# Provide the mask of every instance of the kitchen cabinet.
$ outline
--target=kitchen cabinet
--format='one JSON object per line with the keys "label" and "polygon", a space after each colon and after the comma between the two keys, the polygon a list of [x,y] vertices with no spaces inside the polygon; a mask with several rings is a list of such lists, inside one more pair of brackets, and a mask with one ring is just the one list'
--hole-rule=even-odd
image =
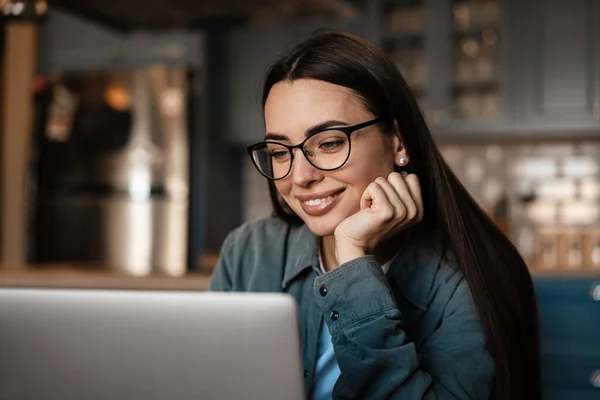
{"label": "kitchen cabinet", "polygon": [[514,9],[510,3],[496,0],[473,1],[457,0],[418,0],[394,1],[382,1],[385,28],[381,46],[400,69],[420,104],[434,136],[439,139],[477,136],[487,138],[493,135],[501,136],[514,127],[514,85],[512,81],[512,68],[511,55],[514,51]]}
{"label": "kitchen cabinet", "polygon": [[590,136],[600,134],[600,2],[593,0],[572,1],[568,0],[385,0],[380,3],[383,10],[385,28],[380,44],[398,66],[420,102],[433,134],[438,139],[465,139],[476,140]]}
{"label": "kitchen cabinet", "polygon": [[515,78],[518,83],[517,104],[517,133],[545,136],[553,135],[600,134],[600,3],[596,0],[519,0],[515,1],[519,9],[516,28],[519,45],[513,58],[518,67]]}
{"label": "kitchen cabinet", "polygon": [[431,21],[433,10],[429,8],[424,0],[419,1],[404,2],[386,1],[380,2],[382,8],[383,28],[382,36],[378,44],[400,71],[421,107],[425,107],[435,100],[431,88],[436,85],[431,81],[440,76],[436,74],[427,74],[433,63],[431,58],[439,53],[430,51],[432,43],[428,36],[427,21]]}
{"label": "kitchen cabinet", "polygon": [[146,67],[154,62],[164,65],[184,65],[197,68],[202,67],[203,41],[202,34],[198,31],[158,33],[150,32],[124,33],[107,28],[57,9],[49,12],[40,34],[40,62],[41,70],[46,73],[73,71],[84,71]]}
{"label": "kitchen cabinet", "polygon": [[554,400],[587,399],[596,399],[600,397],[600,338],[598,334],[600,330],[600,278],[588,277],[572,278],[566,277],[542,278],[538,277],[534,280],[538,299],[542,354],[542,384],[545,398]]}

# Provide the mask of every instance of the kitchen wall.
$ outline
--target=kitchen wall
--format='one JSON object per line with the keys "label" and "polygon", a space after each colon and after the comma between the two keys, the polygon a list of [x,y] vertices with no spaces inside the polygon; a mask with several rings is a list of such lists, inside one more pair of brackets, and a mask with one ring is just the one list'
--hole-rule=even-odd
{"label": "kitchen wall", "polygon": [[448,163],[481,206],[501,225],[505,222],[507,232],[531,267],[535,269],[600,269],[600,141],[543,141],[508,144],[447,145],[441,146],[441,150]]}

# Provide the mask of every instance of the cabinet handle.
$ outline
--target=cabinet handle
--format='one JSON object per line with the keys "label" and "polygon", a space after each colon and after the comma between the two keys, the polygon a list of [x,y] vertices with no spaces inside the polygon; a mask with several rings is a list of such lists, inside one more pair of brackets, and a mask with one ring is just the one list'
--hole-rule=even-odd
{"label": "cabinet handle", "polygon": [[593,372],[590,380],[591,383],[594,388],[600,388],[600,370],[597,370]]}
{"label": "cabinet handle", "polygon": [[600,284],[598,284],[593,286],[592,287],[590,291],[590,292],[592,300],[596,301],[600,301]]}
{"label": "cabinet handle", "polygon": [[592,114],[593,114],[593,118],[597,120],[600,120],[600,103],[596,103],[593,107]]}

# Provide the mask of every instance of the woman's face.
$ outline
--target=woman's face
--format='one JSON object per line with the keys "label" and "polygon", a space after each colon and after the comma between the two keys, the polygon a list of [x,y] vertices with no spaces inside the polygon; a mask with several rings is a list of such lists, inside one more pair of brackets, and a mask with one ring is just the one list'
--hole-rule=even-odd
{"label": "woman's face", "polygon": [[[379,176],[387,177],[401,157],[407,158],[398,135],[392,138],[381,133],[380,125],[372,125],[351,134],[351,152],[348,160],[342,168],[332,171],[322,171],[311,165],[299,150],[294,150],[293,167],[289,174],[284,178],[275,182],[277,190],[295,213],[306,223],[313,233],[319,236],[332,235],[339,222],[359,211],[361,197],[367,186]],[[311,79],[302,79],[291,82],[285,81],[275,84],[270,91],[265,106],[266,133],[284,137],[276,141],[291,145],[302,143],[311,128],[329,121],[340,121],[335,126],[351,126],[377,118],[367,110],[360,100],[350,89],[325,82]]]}

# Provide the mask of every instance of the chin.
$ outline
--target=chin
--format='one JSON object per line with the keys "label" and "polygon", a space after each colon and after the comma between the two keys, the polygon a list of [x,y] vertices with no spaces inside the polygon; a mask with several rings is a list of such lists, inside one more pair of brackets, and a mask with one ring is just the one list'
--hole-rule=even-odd
{"label": "chin", "polygon": [[300,215],[302,219],[311,231],[317,236],[321,237],[334,235],[335,230],[337,227],[345,218],[339,216],[333,215],[325,215],[318,217],[309,216],[302,213],[298,215]]}
{"label": "chin", "polygon": [[313,221],[304,221],[313,234],[320,237],[330,236],[334,234],[337,225],[328,224],[320,223]]}

